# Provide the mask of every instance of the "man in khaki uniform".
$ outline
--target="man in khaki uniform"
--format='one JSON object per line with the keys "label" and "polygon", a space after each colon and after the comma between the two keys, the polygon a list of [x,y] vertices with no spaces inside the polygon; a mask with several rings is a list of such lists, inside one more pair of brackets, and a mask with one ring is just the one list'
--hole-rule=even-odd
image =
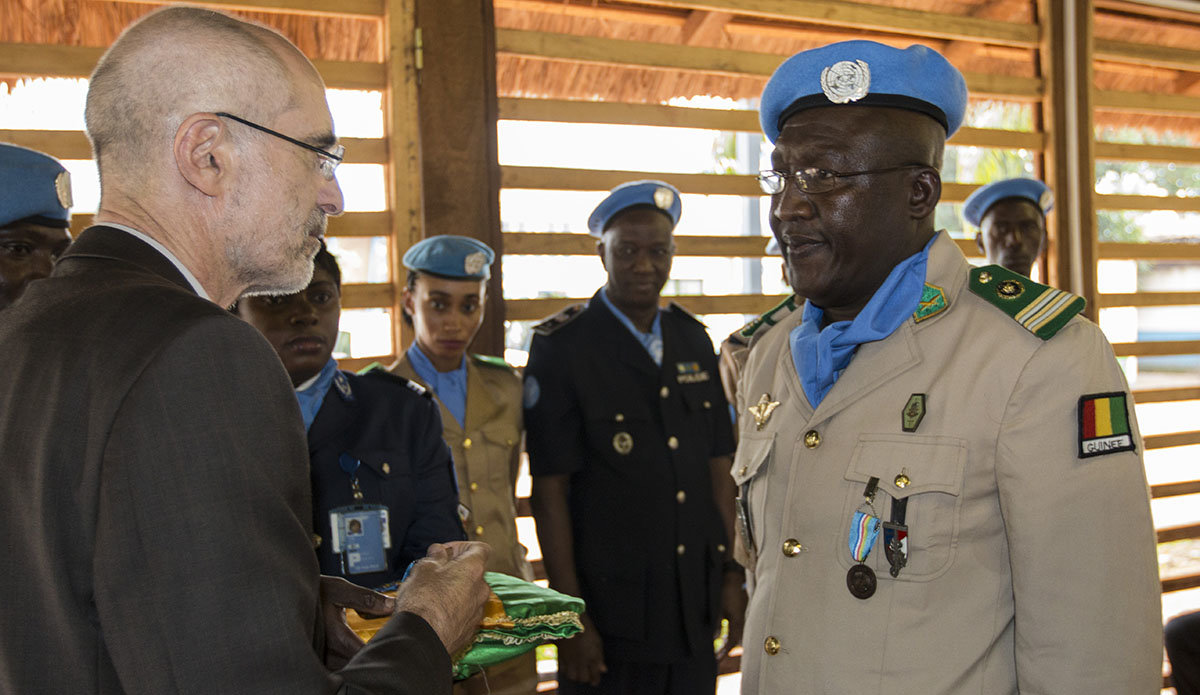
{"label": "man in khaki uniform", "polygon": [[1161,684],[1161,621],[1155,542],[1132,399],[1108,342],[1095,325],[1076,315],[1084,300],[992,265],[972,270],[948,234],[933,229],[944,141],[960,125],[967,97],[962,77],[940,54],[921,46],[902,50],[856,40],[797,54],[780,66],[763,93],[761,115],[765,134],[776,146],[772,169],[759,176],[772,198],[771,225],[784,250],[794,290],[809,301],[767,333],[751,352],[739,390],[740,442],[733,468],[755,580],[745,631],[742,693],[935,695],[952,693],[1135,694],[1157,692]]}
{"label": "man in khaki uniform", "polygon": [[[501,358],[465,353],[482,322],[486,287],[495,253],[485,244],[469,237],[439,235],[422,240],[409,249],[402,261],[410,273],[405,294],[406,319],[412,321],[417,339],[390,371],[421,384],[433,392],[440,407],[445,439],[451,450],[459,487],[459,514],[469,538],[488,542],[493,548],[486,569],[533,581],[533,573],[517,536],[515,494],[522,435],[522,384],[518,373]],[[537,683],[536,654],[532,651],[488,669],[485,677],[477,676],[456,685],[456,695],[521,695],[534,692]]]}

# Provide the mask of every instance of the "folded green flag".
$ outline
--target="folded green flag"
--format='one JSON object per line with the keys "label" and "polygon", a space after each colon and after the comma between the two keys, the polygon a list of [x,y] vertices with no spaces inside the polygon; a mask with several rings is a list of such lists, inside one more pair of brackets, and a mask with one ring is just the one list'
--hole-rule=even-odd
{"label": "folded green flag", "polygon": [[485,668],[518,656],[545,642],[573,637],[583,629],[580,617],[586,607],[583,600],[502,573],[486,572],[484,578],[493,593],[486,606],[480,629],[473,643],[454,657],[454,679],[464,679]]}

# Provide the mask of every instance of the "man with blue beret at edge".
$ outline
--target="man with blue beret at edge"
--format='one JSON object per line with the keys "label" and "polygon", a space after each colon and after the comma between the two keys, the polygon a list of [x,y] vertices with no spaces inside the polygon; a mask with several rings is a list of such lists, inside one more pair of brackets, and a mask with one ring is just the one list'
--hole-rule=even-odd
{"label": "man with blue beret at edge", "polygon": [[985,254],[989,262],[1000,265],[1007,269],[1028,277],[1034,264],[1042,253],[1046,240],[1046,215],[1053,207],[1054,195],[1042,181],[1028,178],[1012,178],[987,184],[974,191],[964,203],[963,214],[966,221],[980,230],[975,239],[979,250]]}
{"label": "man with blue beret at edge", "polygon": [[7,307],[22,294],[29,282],[48,276],[56,259],[65,251],[71,240],[69,231],[72,194],[69,173],[57,160],[40,152],[0,142],[0,309]]}
{"label": "man with blue beret at edge", "polygon": [[[484,321],[488,282],[495,253],[485,242],[466,236],[438,235],[422,239],[407,250],[402,261],[409,274],[403,294],[404,320],[414,328],[414,341],[390,372],[428,387],[440,407],[445,439],[451,450],[458,483],[458,514],[470,539],[489,543],[493,549],[486,568],[532,582],[533,573],[517,535],[515,486],[518,473],[522,439],[521,378],[502,358],[466,352]],[[455,684],[455,695],[523,695],[534,692],[538,682],[535,651],[529,651]]]}
{"label": "man with blue beret at edge", "polygon": [[714,692],[718,659],[713,640],[727,617],[730,631],[719,656],[739,642],[745,603],[742,568],[732,560],[733,486],[727,472],[734,444],[712,344],[702,323],[676,304],[660,310],[660,293],[669,275],[675,247],[672,234],[682,212],[679,191],[662,181],[633,181],[614,188],[589,217],[588,226],[609,279],[586,304],[572,306],[535,327],[524,382],[526,442],[533,482],[531,501],[551,588],[585,599],[584,633],[558,645],[559,691],[565,694],[678,695]]}
{"label": "man with blue beret at edge", "polygon": [[793,290],[807,301],[754,344],[739,385],[739,445],[731,472],[739,491],[739,528],[754,578],[744,636],[742,693],[944,695],[973,693],[1145,694],[1161,688],[1161,616],[1155,538],[1132,398],[1108,341],[1094,324],[1079,316],[1084,300],[994,265],[973,269],[948,234],[933,227],[944,147],[962,121],[968,94],[961,74],[939,53],[920,45],[899,49],[868,41],[846,41],[803,52],[786,59],[769,80],[761,98],[760,123],[776,149],[759,182],[771,198],[770,225],[781,245]]}

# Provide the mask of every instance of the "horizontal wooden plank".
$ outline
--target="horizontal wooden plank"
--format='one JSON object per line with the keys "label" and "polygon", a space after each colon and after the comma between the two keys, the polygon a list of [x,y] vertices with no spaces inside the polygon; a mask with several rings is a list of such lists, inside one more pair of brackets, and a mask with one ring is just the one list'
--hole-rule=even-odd
{"label": "horizontal wooden plank", "polygon": [[[706,129],[730,132],[761,132],[758,112],[744,109],[714,109],[681,107],[653,104],[636,104],[612,102],[524,98],[499,98],[499,115],[501,119],[549,122],[634,125]],[[1044,144],[1044,136],[1040,133],[963,127],[949,141],[949,145],[1015,149],[1041,150]]]}
{"label": "horizontal wooden plank", "polygon": [[1132,394],[1136,403],[1145,403],[1168,402],[1200,399],[1200,386],[1184,387],[1134,390]]}
{"label": "horizontal wooden plank", "polygon": [[1200,480],[1175,483],[1155,485],[1151,486],[1151,495],[1154,499],[1200,493]]}
{"label": "horizontal wooden plank", "polygon": [[694,10],[733,12],[737,15],[789,21],[799,21],[818,24],[942,39],[977,41],[995,44],[1033,48],[1037,46],[1039,34],[1036,25],[997,21],[954,14],[945,14],[853,2],[824,2],[817,0],[639,0],[640,4]]}
{"label": "horizontal wooden plank", "polygon": [[[715,296],[688,295],[684,296],[667,296],[662,298],[663,305],[675,301],[694,314],[758,314],[779,303],[782,297],[761,295],[725,295]],[[549,298],[523,299],[505,299],[506,319],[511,321],[536,320],[549,316],[569,306],[587,301],[587,297],[564,298]]]}
{"label": "horizontal wooden plank", "polygon": [[1100,257],[1104,259],[1159,260],[1194,260],[1200,262],[1200,243],[1193,244],[1187,243],[1139,243],[1117,242],[1099,242],[1099,249]]}
{"label": "horizontal wooden plank", "polygon": [[[222,1],[208,0],[188,0],[188,4],[198,6],[227,10],[251,10],[259,12],[278,12],[292,14],[323,16],[353,16],[376,17],[382,16],[385,11],[385,0],[226,0]],[[147,0],[107,0],[111,2],[145,3]]]}
{"label": "horizontal wooden plank", "polygon": [[[724,75],[769,77],[787,55],[691,46],[512,29],[496,29],[496,50],[499,54],[609,65],[629,65],[646,68],[685,70]],[[971,95],[1020,100],[1035,100],[1041,97],[1042,83],[1041,79],[990,74],[963,73]]]}
{"label": "horizontal wooden plank", "polygon": [[1200,97],[1187,96],[1174,94],[1117,91],[1107,90],[1095,90],[1094,95],[1094,107],[1099,110],[1122,111],[1129,111],[1142,113],[1195,115],[1200,114]]}
{"label": "horizontal wooden plank", "polygon": [[1157,530],[1157,542],[1162,543],[1180,540],[1200,538],[1200,524],[1194,524],[1190,525],[1162,528]]}
{"label": "horizontal wooden plank", "polygon": [[1143,437],[1146,450],[1157,449],[1161,449],[1200,444],[1200,431],[1189,431],[1155,435],[1147,435]]}
{"label": "horizontal wooden plank", "polygon": [[1094,39],[1093,58],[1097,60],[1189,71],[1200,71],[1200,51],[1160,45],[1153,45],[1098,38]]}
{"label": "horizontal wooden plank", "polygon": [[[1161,580],[1161,589],[1163,593],[1167,593],[1200,587],[1200,575],[1189,575],[1185,576],[1170,578]],[[1164,689],[1172,685],[1164,679]]]}
{"label": "horizontal wooden plank", "polygon": [[1200,354],[1200,341],[1144,341],[1142,342],[1135,342],[1113,343],[1113,348],[1117,356],[1144,356],[1165,355]]}
{"label": "horizontal wooden plank", "polygon": [[[378,236],[387,236],[391,235],[390,224],[390,212],[361,212],[349,213],[328,219],[327,236],[357,237]],[[81,231],[92,224],[93,214],[73,214],[71,221],[72,234],[77,236]]]}
{"label": "horizontal wooden plank", "polygon": [[[83,131],[45,130],[0,130],[0,142],[11,143],[43,152],[59,159],[74,160],[92,160],[91,145]],[[387,164],[387,140],[380,138],[342,138],[338,140],[346,149],[344,163],[362,163]]]}
{"label": "horizontal wooden plank", "polygon": [[1156,196],[1128,195],[1118,194],[1095,194],[1094,199],[1097,208],[1107,210],[1139,210],[1143,211],[1166,210],[1182,212],[1200,212],[1200,197]]}
{"label": "horizontal wooden plank", "polygon": [[1200,292],[1140,292],[1138,293],[1111,293],[1101,294],[1099,298],[1100,308],[1121,307],[1174,306],[1185,305],[1200,305]]}
{"label": "horizontal wooden plank", "polygon": [[346,284],[341,287],[341,308],[346,309],[377,308],[391,308],[395,306],[396,292],[395,286],[390,283],[364,283],[360,284]]}
{"label": "horizontal wooden plank", "polygon": [[[675,186],[684,194],[729,195],[758,197],[763,195],[755,176],[739,174],[686,174],[659,172],[600,170],[552,167],[501,166],[501,187],[506,188],[545,190],[606,191],[623,182],[639,179],[656,179],[665,181]],[[961,202],[980,186],[976,184],[943,183],[941,201],[946,203]]]}
{"label": "horizontal wooden plank", "polygon": [[[0,76],[15,77],[43,76],[48,77],[87,78],[103,53],[104,48],[46,44],[0,43]],[[345,61],[313,61],[329,88],[381,90],[386,87],[386,69],[382,63],[349,62]]]}
{"label": "horizontal wooden plank", "polygon": [[1138,161],[1200,164],[1200,148],[1102,142],[1096,142],[1093,147],[1096,159],[1100,160],[1121,161]]}

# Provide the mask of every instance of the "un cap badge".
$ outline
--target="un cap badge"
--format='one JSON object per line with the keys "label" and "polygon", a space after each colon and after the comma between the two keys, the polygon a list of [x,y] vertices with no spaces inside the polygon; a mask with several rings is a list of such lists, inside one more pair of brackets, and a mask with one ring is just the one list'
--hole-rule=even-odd
{"label": "un cap badge", "polygon": [[469,254],[464,258],[464,270],[467,275],[478,275],[487,263],[486,255],[482,251]]}
{"label": "un cap badge", "polygon": [[653,196],[654,204],[659,208],[663,210],[669,210],[675,201],[675,193],[670,189],[659,185],[655,190]]}
{"label": "un cap badge", "polygon": [[71,208],[73,204],[72,190],[69,172],[64,170],[58,174],[55,180],[55,188],[58,200],[61,206],[65,208]]}
{"label": "un cap badge", "polygon": [[820,82],[823,93],[832,103],[843,104],[860,100],[868,94],[870,83],[870,71],[867,63],[861,60],[851,61],[847,60],[838,62],[822,70]]}

